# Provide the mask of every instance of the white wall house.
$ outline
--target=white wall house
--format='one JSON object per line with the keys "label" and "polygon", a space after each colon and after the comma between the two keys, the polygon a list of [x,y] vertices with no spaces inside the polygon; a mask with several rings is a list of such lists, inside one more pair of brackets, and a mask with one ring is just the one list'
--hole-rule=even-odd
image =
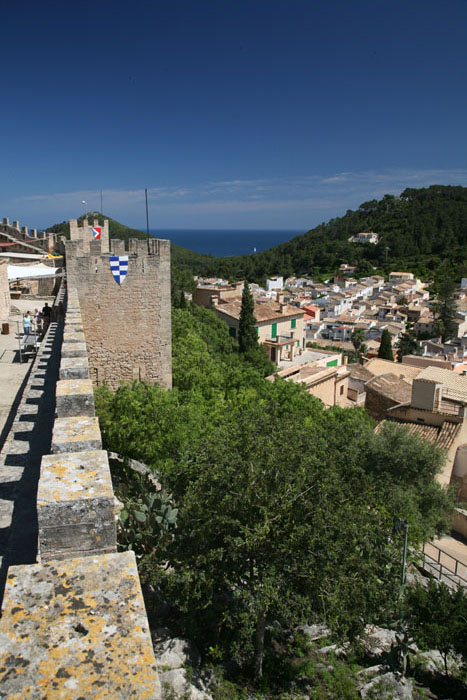
{"label": "white wall house", "polygon": [[281,275],[280,277],[276,277],[268,278],[266,281],[266,289],[267,291],[278,290],[282,290],[283,288],[283,278]]}

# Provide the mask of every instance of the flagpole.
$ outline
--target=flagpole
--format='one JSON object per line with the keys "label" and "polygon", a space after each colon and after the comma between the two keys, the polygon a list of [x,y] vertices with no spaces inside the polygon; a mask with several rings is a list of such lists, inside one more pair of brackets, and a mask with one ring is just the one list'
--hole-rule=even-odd
{"label": "flagpole", "polygon": [[147,237],[148,255],[149,253],[149,227],[148,208],[147,190],[145,187],[145,193],[146,211],[146,215],[147,233]]}

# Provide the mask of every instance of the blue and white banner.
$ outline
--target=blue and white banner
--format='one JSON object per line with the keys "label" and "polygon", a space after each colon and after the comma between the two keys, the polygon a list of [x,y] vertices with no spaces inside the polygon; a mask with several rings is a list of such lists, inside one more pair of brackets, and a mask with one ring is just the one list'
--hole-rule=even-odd
{"label": "blue and white banner", "polygon": [[129,261],[129,256],[110,256],[109,258],[111,271],[116,282],[121,285],[125,278],[127,274]]}

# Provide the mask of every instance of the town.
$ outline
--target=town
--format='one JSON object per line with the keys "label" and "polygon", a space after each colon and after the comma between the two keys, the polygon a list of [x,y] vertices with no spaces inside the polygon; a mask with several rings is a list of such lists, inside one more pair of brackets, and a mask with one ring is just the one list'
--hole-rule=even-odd
{"label": "town", "polygon": [[[277,377],[303,384],[308,392],[321,400],[325,406],[364,407],[376,421],[395,421],[446,450],[448,455],[445,467],[439,478],[442,484],[455,486],[459,504],[467,500],[467,311],[467,279],[463,279],[453,295],[454,310],[451,336],[443,342],[442,335],[435,335],[437,328],[436,299],[430,294],[429,286],[409,272],[392,271],[386,280],[380,274],[355,279],[355,267],[343,263],[333,279],[318,283],[307,277],[268,278],[264,288],[254,283],[249,286],[254,299],[257,339],[277,369],[269,378],[272,382]],[[230,336],[238,337],[243,282],[229,284],[227,280],[197,278],[195,292],[186,295],[194,304],[213,309],[219,318],[228,324]],[[467,576],[467,547],[450,536],[431,544],[432,565],[443,553],[453,571],[461,568]],[[458,506],[452,528],[455,534],[467,539],[467,511]],[[390,342],[386,354],[381,352],[383,334],[387,334]]]}

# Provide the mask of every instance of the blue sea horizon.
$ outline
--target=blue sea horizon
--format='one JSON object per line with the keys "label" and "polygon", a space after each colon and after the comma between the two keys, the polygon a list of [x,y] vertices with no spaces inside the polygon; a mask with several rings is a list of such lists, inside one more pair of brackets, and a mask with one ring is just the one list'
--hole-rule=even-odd
{"label": "blue sea horizon", "polygon": [[210,254],[216,257],[225,257],[248,254],[265,250],[287,241],[305,232],[304,230],[282,229],[170,229],[149,229],[152,235],[161,238],[166,238],[175,244],[203,254]]}

